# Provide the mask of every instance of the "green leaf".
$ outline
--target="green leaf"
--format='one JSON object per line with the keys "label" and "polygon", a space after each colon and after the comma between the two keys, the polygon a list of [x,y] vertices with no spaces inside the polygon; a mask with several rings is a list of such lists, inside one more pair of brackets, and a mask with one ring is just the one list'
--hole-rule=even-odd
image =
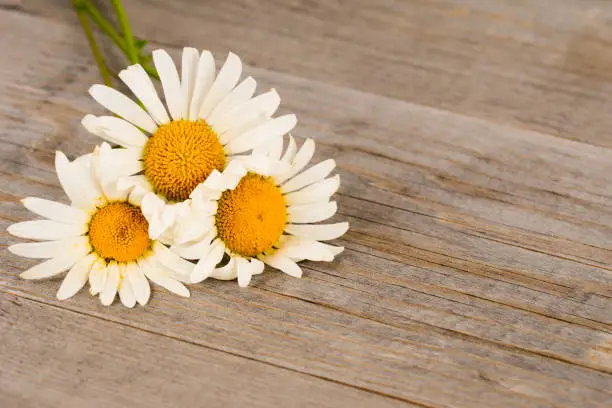
{"label": "green leaf", "polygon": [[142,50],[146,45],[148,42],[147,40],[139,39],[135,39],[134,44],[134,45],[138,50]]}

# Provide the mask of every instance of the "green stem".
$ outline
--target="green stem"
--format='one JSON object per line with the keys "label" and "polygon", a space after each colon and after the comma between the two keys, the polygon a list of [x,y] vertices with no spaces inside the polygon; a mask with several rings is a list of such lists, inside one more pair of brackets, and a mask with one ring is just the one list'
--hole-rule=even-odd
{"label": "green stem", "polygon": [[91,50],[105,85],[112,87],[112,76],[105,62],[102,54],[99,48],[85,12],[80,0],[72,0],[72,3],[89,44]]}
{"label": "green stem", "polygon": [[[126,38],[124,39],[116,30],[113,24],[104,17],[89,0],[71,0],[80,19],[85,17],[82,13],[87,13],[89,17],[105,35],[109,37],[128,59],[132,63],[140,63],[149,76],[155,79],[159,80],[159,76],[155,68],[147,62],[141,61],[145,58],[136,47],[127,18],[120,1],[113,0],[113,4],[118,14],[118,19],[122,25]],[[103,58],[94,40],[94,46],[89,42],[97,62],[99,57]],[[85,18],[85,23],[81,22],[89,40],[89,36],[87,29],[94,39],[89,23]],[[132,45],[130,48],[126,42],[128,37],[131,41]],[[106,72],[109,72],[105,63],[104,65]]]}
{"label": "green stem", "polygon": [[[130,61],[132,63],[137,63],[144,57],[139,52],[136,57],[136,62],[130,54],[130,50],[121,36],[117,32],[114,27],[95,7],[89,0],[79,0],[83,7],[87,12],[92,20],[104,34],[108,36],[120,49],[123,53]],[[156,69],[147,63],[141,62],[141,64],[150,77],[160,80],[159,79]],[[135,50],[135,46],[131,48]]]}
{"label": "green stem", "polygon": [[134,40],[128,18],[126,13],[122,5],[121,0],[110,0],[115,10],[117,17],[123,36],[127,50],[127,56],[132,64],[137,64],[139,61],[137,48],[135,47]]}
{"label": "green stem", "polygon": [[93,22],[97,25],[99,29],[113,41],[121,50],[124,54],[128,55],[128,49],[123,39],[117,32],[112,24],[107,20],[102,15],[89,0],[82,0],[78,2],[81,3],[88,13]]}

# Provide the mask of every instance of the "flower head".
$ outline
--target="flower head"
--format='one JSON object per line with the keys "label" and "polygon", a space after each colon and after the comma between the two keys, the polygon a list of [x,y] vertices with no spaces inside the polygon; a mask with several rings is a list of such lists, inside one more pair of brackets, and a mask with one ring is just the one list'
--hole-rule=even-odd
{"label": "flower head", "polygon": [[[210,277],[221,279],[237,279],[240,286],[247,286],[253,275],[262,273],[265,263],[294,277],[301,277],[302,271],[297,262],[301,260],[330,261],[344,249],[321,242],[338,238],[348,230],[348,223],[344,222],[332,224],[312,224],[328,219],[336,213],[337,204],[329,199],[339,187],[339,175],[327,178],[335,167],[335,160],[326,160],[302,171],[313,156],[315,144],[308,139],[298,151],[294,139],[290,137],[289,144],[282,158],[282,139],[266,148],[258,149],[250,156],[234,160],[223,172],[215,171],[191,194],[192,204],[190,212],[177,223],[175,243],[170,249],[188,259],[199,259],[191,275],[191,281],[198,282]],[[218,267],[225,254],[230,258],[224,266]]]}
{"label": "flower head", "polygon": [[188,282],[193,265],[170,251],[167,247],[148,235],[149,224],[141,209],[141,202],[146,190],[133,187],[127,188],[117,188],[117,179],[131,170],[115,164],[134,154],[128,149],[112,149],[105,143],[92,154],[83,156],[70,163],[62,152],[57,152],[55,163],[58,178],[72,204],[68,205],[39,198],[24,198],[23,203],[26,208],[46,219],[21,222],[9,226],[8,232],[18,237],[41,241],[11,245],[8,249],[16,255],[30,258],[49,259],[23,272],[20,276],[25,279],[44,279],[68,271],[57,293],[58,299],[62,300],[73,296],[89,281],[91,295],[99,295],[103,305],[110,305],[118,292],[121,302],[128,307],[133,307],[137,302],[145,306],[151,293],[148,279],[179,295],[189,297],[189,292],[181,282]]}
{"label": "flower head", "polygon": [[121,164],[132,169],[123,182],[123,186],[134,185],[146,189],[150,196],[156,196],[145,201],[145,209],[150,215],[150,233],[154,238],[164,233],[185,210],[184,202],[188,200],[193,190],[215,170],[222,172],[233,158],[254,148],[263,148],[267,144],[279,139],[296,125],[295,114],[272,118],[281,101],[274,89],[253,98],[257,82],[250,76],[238,84],[242,71],[241,60],[232,52],[216,75],[215,62],[211,53],[207,51],[200,53],[195,48],[185,48],[182,55],[181,76],[167,52],[161,49],[153,51],[153,60],[160,78],[166,102],[164,106],[145,70],[139,65],[132,65],[120,72],[119,76],[140,102],[144,109],[128,97],[107,86],[95,85],[90,88],[90,93],[96,101],[118,116],[85,116],[81,122],[91,132],[109,141],[134,151],[134,155]]}

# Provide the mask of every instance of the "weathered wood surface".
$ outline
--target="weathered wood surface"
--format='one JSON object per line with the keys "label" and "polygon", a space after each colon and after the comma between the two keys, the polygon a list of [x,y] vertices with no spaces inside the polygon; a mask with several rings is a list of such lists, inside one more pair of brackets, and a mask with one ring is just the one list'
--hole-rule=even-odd
{"label": "weathered wood surface", "polygon": [[[342,176],[338,219],[351,221],[351,231],[339,241],[348,249],[334,264],[307,263],[301,281],[271,271],[254,279],[249,290],[239,290],[235,283],[212,281],[191,287],[192,299],[184,300],[157,290],[147,308],[104,307],[83,292],[65,303],[54,300],[59,281],[25,282],[15,276],[32,262],[0,252],[0,405],[9,407],[238,406],[609,407],[612,400],[612,56],[612,4],[605,0],[485,0],[220,1],[125,1],[136,33],[175,53],[185,44],[213,50],[221,60],[229,48],[239,53],[263,88],[275,86],[283,98],[283,109],[298,114],[297,136],[317,139],[319,157],[334,156]],[[18,202],[25,195],[64,200],[52,167],[56,148],[77,156],[90,150],[96,141],[79,126],[84,112],[102,112],[85,92],[99,78],[72,11],[62,0],[0,0],[0,228],[30,216]],[[17,241],[2,231],[2,247]]]}

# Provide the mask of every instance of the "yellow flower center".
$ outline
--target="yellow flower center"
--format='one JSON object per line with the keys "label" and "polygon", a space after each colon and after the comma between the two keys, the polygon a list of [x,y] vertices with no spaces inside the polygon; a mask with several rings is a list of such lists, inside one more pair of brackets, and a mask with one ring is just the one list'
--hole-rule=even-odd
{"label": "yellow flower center", "polygon": [[150,241],[148,233],[148,223],[140,209],[126,202],[113,202],[101,208],[93,215],[89,227],[89,239],[94,251],[102,258],[108,261],[113,260],[120,262],[129,262],[134,261],[144,253],[150,246]]}
{"label": "yellow flower center", "polygon": [[183,120],[177,120],[160,126],[156,132],[149,138],[144,150],[144,174],[154,187],[156,193],[161,194],[171,201],[183,201],[189,198],[190,193],[216,169],[222,171],[225,165],[226,156],[223,147],[216,134],[204,120],[193,121]]}
{"label": "yellow flower center", "polygon": [[282,194],[271,178],[248,172],[240,181],[234,190],[225,190],[220,198],[215,221],[219,236],[229,250],[237,254],[248,257],[253,257],[272,248],[282,235],[286,224],[286,204]]}

